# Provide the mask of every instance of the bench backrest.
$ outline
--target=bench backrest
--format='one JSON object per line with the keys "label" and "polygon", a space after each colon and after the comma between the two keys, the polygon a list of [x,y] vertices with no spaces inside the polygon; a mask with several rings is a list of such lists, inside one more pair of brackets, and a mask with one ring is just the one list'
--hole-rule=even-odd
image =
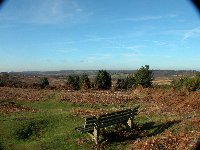
{"label": "bench backrest", "polygon": [[127,122],[127,121],[130,117],[130,119],[134,119],[133,118],[136,114],[137,113],[136,109],[130,109],[126,110],[115,112],[108,114],[103,115],[98,118],[97,122],[97,126],[101,127],[105,127],[119,123]]}
{"label": "bench backrest", "polygon": [[133,119],[133,118],[137,113],[138,106],[137,108],[124,110],[120,111],[107,114],[99,116],[100,117],[86,117],[85,120],[85,126],[84,126],[85,128],[89,127],[93,127],[97,126],[100,127],[104,127],[119,123],[125,122],[126,121],[130,118]]}

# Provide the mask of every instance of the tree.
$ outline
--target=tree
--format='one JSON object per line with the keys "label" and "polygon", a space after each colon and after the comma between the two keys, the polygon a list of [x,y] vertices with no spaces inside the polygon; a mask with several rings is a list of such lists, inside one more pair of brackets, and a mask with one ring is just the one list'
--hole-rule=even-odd
{"label": "tree", "polygon": [[135,77],[136,85],[140,85],[146,88],[149,87],[151,87],[153,78],[152,76],[152,72],[153,71],[149,70],[149,65],[145,65],[143,68],[143,66],[138,70],[137,71],[135,74]]}
{"label": "tree", "polygon": [[195,77],[185,77],[178,79],[173,80],[171,84],[173,88],[180,90],[180,89],[184,88],[188,90],[189,91],[193,91],[200,90],[200,75],[198,72]]}
{"label": "tree", "polygon": [[115,87],[117,89],[121,89],[119,90],[125,89],[129,89],[134,87],[135,85],[135,78],[132,74],[130,75],[129,75],[125,78],[127,79],[118,79],[116,84]]}
{"label": "tree", "polygon": [[82,89],[87,90],[85,89],[90,89],[91,87],[91,85],[88,75],[84,73],[81,77],[80,80],[80,85]]}
{"label": "tree", "polygon": [[47,77],[43,77],[45,78],[41,78],[39,82],[40,89],[41,87],[42,89],[49,85],[49,82]]}
{"label": "tree", "polygon": [[195,77],[197,81],[197,90],[200,90],[200,72],[196,73],[196,76]]}
{"label": "tree", "polygon": [[122,90],[123,89],[127,89],[127,84],[125,79],[118,79],[116,85],[115,84],[115,89]]}
{"label": "tree", "polygon": [[67,86],[71,89],[76,90],[80,90],[80,80],[79,76],[75,75],[69,75],[67,78]]}
{"label": "tree", "polygon": [[135,77],[133,75],[129,75],[128,77],[127,75],[126,81],[127,89],[133,88],[134,85],[135,87],[136,82]]}
{"label": "tree", "polygon": [[97,75],[95,79],[95,87],[98,89],[104,89],[102,90],[110,89],[112,84],[111,77],[111,76],[107,71],[103,70],[99,70]]}

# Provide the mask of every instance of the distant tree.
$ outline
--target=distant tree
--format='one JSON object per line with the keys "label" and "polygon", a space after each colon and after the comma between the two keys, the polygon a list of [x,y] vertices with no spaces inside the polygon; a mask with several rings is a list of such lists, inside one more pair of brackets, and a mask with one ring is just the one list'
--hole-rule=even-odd
{"label": "distant tree", "polygon": [[119,90],[126,89],[127,89],[127,84],[125,79],[118,79],[116,85],[115,84],[115,89]]}
{"label": "distant tree", "polygon": [[85,89],[84,90],[92,88],[91,87],[91,85],[88,75],[84,73],[81,77],[80,79],[80,83],[81,89]]}
{"label": "distant tree", "polygon": [[130,75],[129,75],[125,78],[127,79],[118,79],[116,85],[115,84],[115,89],[121,90],[124,89],[129,89],[134,87],[135,85],[135,78],[132,74]]}
{"label": "distant tree", "polygon": [[197,82],[197,90],[200,90],[200,72],[196,73],[196,77],[195,75]]}
{"label": "distant tree", "polygon": [[0,79],[0,87],[6,86],[5,85],[4,81],[1,77]]}
{"label": "distant tree", "polygon": [[198,72],[195,77],[183,77],[179,79],[174,79],[171,83],[172,87],[179,90],[183,88],[187,89],[189,91],[193,91],[200,90],[200,75]]}
{"label": "distant tree", "polygon": [[112,81],[111,80],[111,76],[107,71],[103,70],[99,70],[95,79],[95,87],[98,89],[104,89],[104,90],[112,88],[111,87]]}
{"label": "distant tree", "polygon": [[49,85],[49,82],[47,77],[43,77],[45,78],[41,78],[39,82],[40,89],[41,87],[42,89]]}
{"label": "distant tree", "polygon": [[143,66],[138,70],[137,71],[135,74],[135,77],[136,85],[141,85],[141,86],[146,88],[147,87],[151,87],[153,78],[152,76],[152,72],[153,71],[149,70],[149,65],[145,65],[143,68]]}
{"label": "distant tree", "polygon": [[76,90],[80,90],[80,80],[79,76],[75,75],[69,75],[67,78],[67,82],[66,82],[68,87],[71,89]]}
{"label": "distant tree", "polygon": [[128,77],[127,75],[126,82],[127,89],[133,88],[135,86],[136,82],[135,77],[133,75],[129,75]]}

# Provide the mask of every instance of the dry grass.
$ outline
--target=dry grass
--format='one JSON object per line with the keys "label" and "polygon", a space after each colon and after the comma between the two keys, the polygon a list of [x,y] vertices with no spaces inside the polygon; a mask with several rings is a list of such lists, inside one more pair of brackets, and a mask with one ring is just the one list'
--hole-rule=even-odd
{"label": "dry grass", "polygon": [[[167,90],[161,89],[148,89],[138,88],[132,91],[115,92],[109,91],[88,91],[84,92],[78,91],[74,91],[70,92],[65,90],[61,91],[45,90],[24,89],[16,88],[0,88],[0,100],[7,99],[13,99],[23,101],[36,101],[48,98],[51,94],[56,94],[56,99],[63,101],[71,102],[75,103],[92,104],[100,104],[129,105],[129,103],[139,104],[141,106],[138,115],[139,121],[145,121],[145,119],[142,120],[141,118],[148,118],[156,123],[157,120],[162,121],[163,124],[157,132],[159,133],[154,134],[145,134],[143,130],[139,129],[142,124],[138,125],[138,130],[140,133],[138,134],[136,139],[128,141],[128,149],[182,149],[180,150],[194,149],[194,148],[198,141],[200,136],[200,91],[193,92],[183,91],[178,91],[171,89]],[[105,113],[107,110],[100,108],[95,110],[93,109],[84,109],[80,108],[73,109],[73,114],[82,116],[89,115],[97,115]],[[2,106],[3,109],[16,109],[11,105],[6,106]],[[174,124],[170,124],[171,122],[175,122]],[[21,108],[24,109],[29,109],[27,108]]]}

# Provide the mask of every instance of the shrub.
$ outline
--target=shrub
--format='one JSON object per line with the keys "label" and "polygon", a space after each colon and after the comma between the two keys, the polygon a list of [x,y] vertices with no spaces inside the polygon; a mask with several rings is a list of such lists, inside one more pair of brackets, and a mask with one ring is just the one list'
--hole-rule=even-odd
{"label": "shrub", "polygon": [[126,81],[127,89],[133,88],[135,86],[136,82],[135,77],[133,75],[129,75],[128,77],[127,75]]}
{"label": "shrub", "polygon": [[43,131],[44,131],[48,124],[48,121],[46,120],[35,120],[28,122],[24,122],[18,129],[15,133],[17,138],[17,139],[22,140],[26,140],[32,137],[33,136],[39,137]]}
{"label": "shrub", "polygon": [[152,76],[152,72],[153,71],[149,70],[149,66],[147,65],[146,64],[144,68],[143,65],[135,74],[135,79],[136,85],[141,85],[141,86],[146,88],[147,87],[151,87],[153,78]]}
{"label": "shrub", "polygon": [[112,84],[111,77],[111,76],[107,71],[103,70],[99,70],[97,75],[95,79],[95,86],[97,89],[101,89],[105,90],[110,89]]}
{"label": "shrub", "polygon": [[42,78],[41,78],[39,82],[40,89],[41,87],[42,89],[48,86],[49,84],[48,78],[46,77]]}
{"label": "shrub", "polygon": [[91,84],[89,78],[87,74],[83,74],[80,79],[80,83],[81,89],[85,89],[83,90],[90,89],[91,88]]}
{"label": "shrub", "polygon": [[185,88],[189,91],[195,91],[200,89],[200,79],[198,74],[194,77],[184,77],[179,79],[173,80],[171,84],[173,88],[180,90],[180,89]]}
{"label": "shrub", "polygon": [[127,79],[118,79],[116,85],[115,84],[115,89],[121,90],[124,89],[130,89],[134,87],[135,85],[135,79],[134,75],[129,75],[125,78]]}
{"label": "shrub", "polygon": [[126,89],[127,89],[127,83],[125,79],[118,79],[116,85],[115,84],[115,89],[119,90]]}
{"label": "shrub", "polygon": [[75,75],[69,75],[67,78],[67,82],[66,83],[68,88],[74,90],[80,90],[80,80],[79,76]]}

